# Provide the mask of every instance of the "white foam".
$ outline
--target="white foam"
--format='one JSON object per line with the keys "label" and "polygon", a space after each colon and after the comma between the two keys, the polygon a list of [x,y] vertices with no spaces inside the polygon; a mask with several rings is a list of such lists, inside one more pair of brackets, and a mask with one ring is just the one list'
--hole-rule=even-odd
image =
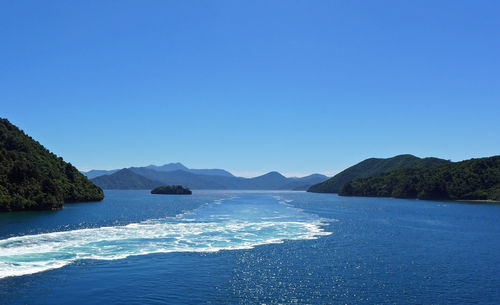
{"label": "white foam", "polygon": [[[271,211],[255,209],[249,211],[248,207],[239,214],[233,205],[229,207],[236,214],[227,214],[229,209],[224,209],[224,204],[215,203],[195,213],[186,213],[190,218],[177,217],[151,220],[120,226],[101,227],[14,237],[0,240],[0,278],[29,274],[62,267],[75,261],[84,259],[107,260],[123,259],[129,256],[173,252],[216,252],[222,250],[250,249],[258,245],[281,243],[285,240],[314,239],[320,236],[332,234],[321,229],[322,222],[319,218],[304,217],[305,213],[297,210],[295,215],[288,214],[281,217],[267,217]],[[289,213],[289,209],[283,209],[283,213]]]}

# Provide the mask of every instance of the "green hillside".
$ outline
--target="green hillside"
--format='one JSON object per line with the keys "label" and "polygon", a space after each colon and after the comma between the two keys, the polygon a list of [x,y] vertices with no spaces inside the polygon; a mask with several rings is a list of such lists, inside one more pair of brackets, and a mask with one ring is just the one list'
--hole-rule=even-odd
{"label": "green hillside", "polygon": [[404,168],[422,168],[449,163],[449,161],[436,158],[419,158],[409,154],[400,155],[390,158],[373,158],[367,159],[355,165],[350,167],[331,178],[319,184],[314,185],[309,188],[307,192],[328,193],[338,193],[345,184],[355,179],[369,177],[377,175],[397,169]]}
{"label": "green hillside", "polygon": [[444,200],[500,200],[500,156],[486,158],[474,159],[423,169],[400,169],[374,177],[357,179],[345,185],[339,194],[343,196],[364,196],[410,198]]}
{"label": "green hillside", "polygon": [[22,131],[5,119],[0,119],[0,211],[35,210],[58,209],[62,208],[63,203],[74,202],[97,201],[104,199],[103,191],[84,176],[73,166],[49,151]]}

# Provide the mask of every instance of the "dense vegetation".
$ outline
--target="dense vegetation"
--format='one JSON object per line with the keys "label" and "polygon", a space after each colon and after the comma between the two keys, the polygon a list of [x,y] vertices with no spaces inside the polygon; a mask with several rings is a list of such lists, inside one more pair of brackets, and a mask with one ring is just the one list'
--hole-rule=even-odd
{"label": "dense vegetation", "polygon": [[358,179],[346,184],[342,189],[339,194],[343,196],[365,196],[409,198],[444,200],[500,200],[500,155],[494,157],[475,159],[422,169],[399,169],[374,177]]}
{"label": "dense vegetation", "polygon": [[5,119],[0,119],[0,211],[60,209],[64,203],[71,202],[100,201],[104,198],[103,191],[84,176],[73,166],[49,151],[22,131]]}
{"label": "dense vegetation", "polygon": [[151,189],[162,185],[163,183],[153,180],[147,178],[143,176],[136,173],[129,169],[122,169],[112,174],[100,176],[93,179],[92,180],[94,183],[104,189]]}
{"label": "dense vegetation", "polygon": [[406,168],[424,168],[449,163],[449,161],[436,158],[419,158],[409,154],[405,154],[386,159],[378,158],[373,158],[367,159],[355,165],[350,167],[331,178],[321,183],[311,186],[308,190],[308,192],[326,193],[338,193],[345,184],[357,178],[365,178],[378,175],[387,172],[397,169]]}
{"label": "dense vegetation", "polygon": [[175,194],[180,195],[180,194],[184,195],[188,195],[192,194],[192,191],[179,185],[175,185],[171,186],[161,186],[151,190],[151,194]]}

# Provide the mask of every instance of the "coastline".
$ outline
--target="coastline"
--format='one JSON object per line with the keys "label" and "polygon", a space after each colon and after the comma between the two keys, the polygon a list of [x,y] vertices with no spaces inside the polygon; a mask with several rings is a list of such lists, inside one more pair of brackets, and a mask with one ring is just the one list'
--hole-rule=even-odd
{"label": "coastline", "polygon": [[452,201],[463,202],[480,203],[495,203],[500,204],[500,200],[496,200],[486,199],[484,200],[450,200]]}
{"label": "coastline", "polygon": [[453,202],[468,203],[466,202],[475,203],[487,203],[500,204],[500,200],[484,199],[468,199],[470,200],[462,199],[430,199],[408,198],[401,198],[389,196],[358,196],[352,195],[348,196],[344,195],[340,195],[337,193],[327,193],[330,194],[336,194],[340,197],[350,197],[371,198],[383,198],[404,199],[414,200],[429,201],[440,201]]}

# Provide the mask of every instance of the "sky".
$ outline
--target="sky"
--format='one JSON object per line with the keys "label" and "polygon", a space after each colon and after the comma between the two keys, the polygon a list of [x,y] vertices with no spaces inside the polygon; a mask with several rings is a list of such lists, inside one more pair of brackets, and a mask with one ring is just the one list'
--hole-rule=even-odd
{"label": "sky", "polygon": [[422,157],[434,156],[454,161],[500,154],[500,1],[492,1],[153,1],[0,1],[0,116],[8,119],[50,150],[82,170],[118,168],[180,162],[191,168],[224,168],[238,175],[253,176],[274,170],[289,176],[300,176],[316,172],[332,175],[369,157],[387,157],[407,153]]}

